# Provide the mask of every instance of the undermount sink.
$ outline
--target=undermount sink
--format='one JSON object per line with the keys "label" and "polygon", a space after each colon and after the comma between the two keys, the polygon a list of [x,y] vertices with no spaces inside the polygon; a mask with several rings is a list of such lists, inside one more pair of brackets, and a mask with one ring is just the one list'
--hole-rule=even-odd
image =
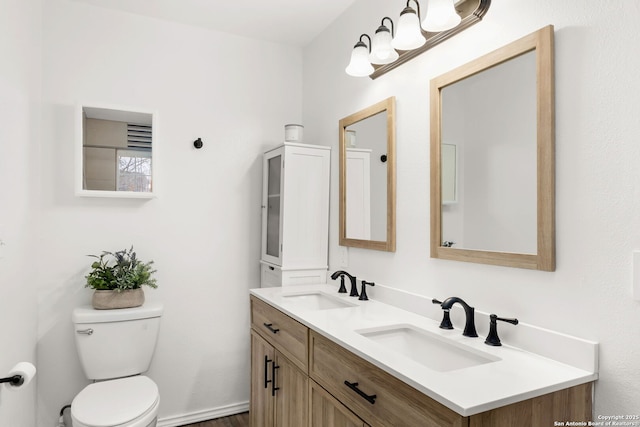
{"label": "undermount sink", "polygon": [[357,330],[359,334],[387,348],[399,353],[435,371],[444,372],[467,368],[497,361],[502,359],[474,349],[467,348],[458,343],[428,331],[409,325],[391,325],[376,328]]}
{"label": "undermount sink", "polygon": [[304,309],[309,310],[322,310],[338,308],[343,308],[356,306],[357,305],[322,292],[311,292],[311,293],[283,295],[284,300]]}

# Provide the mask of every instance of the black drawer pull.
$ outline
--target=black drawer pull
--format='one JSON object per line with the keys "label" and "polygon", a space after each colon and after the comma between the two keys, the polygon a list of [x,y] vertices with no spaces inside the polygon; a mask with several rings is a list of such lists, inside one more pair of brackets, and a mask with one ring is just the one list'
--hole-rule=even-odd
{"label": "black drawer pull", "polygon": [[275,334],[276,333],[280,330],[271,326],[274,324],[270,323],[263,323],[263,325],[267,328],[273,333]]}
{"label": "black drawer pull", "polygon": [[273,362],[273,360],[269,359],[267,355],[265,355],[264,368],[264,386],[265,390],[268,386],[268,383],[272,382],[272,380],[268,380],[268,364],[271,362]]}
{"label": "black drawer pull", "polygon": [[355,382],[356,383],[351,383],[345,380],[344,383],[346,385],[355,392],[369,402],[369,403],[374,404],[376,399],[377,395],[368,395],[361,390],[357,387],[359,383]]}
{"label": "black drawer pull", "polygon": [[276,387],[276,369],[280,369],[278,365],[275,365],[275,361],[272,365],[272,396],[275,396],[275,392],[280,389],[278,388],[280,387]]}

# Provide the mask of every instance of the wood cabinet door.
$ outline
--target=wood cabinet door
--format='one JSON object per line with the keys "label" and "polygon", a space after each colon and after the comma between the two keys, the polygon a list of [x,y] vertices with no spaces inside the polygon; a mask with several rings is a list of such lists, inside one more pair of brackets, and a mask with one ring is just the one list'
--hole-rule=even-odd
{"label": "wood cabinet door", "polygon": [[309,379],[310,419],[309,427],[325,427],[329,426],[336,427],[370,427],[364,422],[314,381]]}
{"label": "wood cabinet door", "polygon": [[253,427],[275,427],[274,420],[274,400],[272,393],[273,366],[275,354],[274,348],[256,333],[251,330],[251,387],[250,410],[250,425]]}
{"label": "wood cabinet door", "polygon": [[308,378],[307,374],[300,370],[288,359],[276,350],[275,359],[276,363],[274,376],[275,386],[275,425],[278,427],[302,427],[307,426],[308,400]]}

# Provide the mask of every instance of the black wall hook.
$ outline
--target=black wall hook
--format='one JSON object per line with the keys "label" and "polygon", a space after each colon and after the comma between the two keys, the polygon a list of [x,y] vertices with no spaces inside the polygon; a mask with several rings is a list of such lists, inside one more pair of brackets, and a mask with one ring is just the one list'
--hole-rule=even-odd
{"label": "black wall hook", "polygon": [[199,149],[203,147],[203,140],[202,142],[201,138],[197,138],[193,143],[194,147],[197,149]]}

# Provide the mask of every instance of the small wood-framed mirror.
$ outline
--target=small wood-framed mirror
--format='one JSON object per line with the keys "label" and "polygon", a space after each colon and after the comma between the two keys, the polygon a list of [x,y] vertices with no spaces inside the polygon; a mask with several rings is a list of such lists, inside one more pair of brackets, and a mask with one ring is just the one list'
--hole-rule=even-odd
{"label": "small wood-framed mirror", "polygon": [[554,75],[553,26],[547,26],[504,47],[433,79],[431,83],[431,202],[431,257],[445,259],[550,271],[555,270],[555,236]]}
{"label": "small wood-framed mirror", "polygon": [[157,173],[157,114],[153,111],[137,108],[95,104],[79,104],[76,108],[76,165],[75,182],[77,196],[92,197],[133,198],[146,199],[154,197],[154,177]]}
{"label": "small wood-framed mirror", "polygon": [[339,207],[340,212],[339,231],[339,245],[394,252],[395,246],[395,97],[390,97],[342,119],[339,122],[339,172],[340,176]]}

